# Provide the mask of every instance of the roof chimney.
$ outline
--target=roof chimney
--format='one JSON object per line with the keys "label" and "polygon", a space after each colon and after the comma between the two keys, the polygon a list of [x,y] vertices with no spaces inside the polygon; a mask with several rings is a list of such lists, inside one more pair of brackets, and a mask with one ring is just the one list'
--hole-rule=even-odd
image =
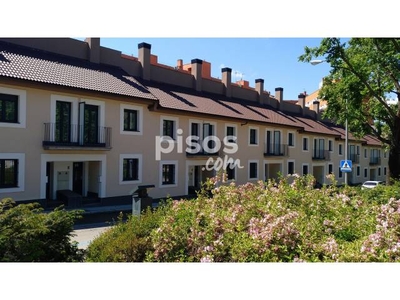
{"label": "roof chimney", "polygon": [[182,70],[183,70],[183,60],[182,59],[178,59],[177,62],[177,69]]}
{"label": "roof chimney", "polygon": [[297,104],[300,105],[302,111],[302,115],[305,116],[305,96],[306,98],[305,94],[301,93],[298,96],[298,100]]}
{"label": "roof chimney", "polygon": [[278,108],[279,110],[281,106],[281,102],[283,101],[283,89],[282,87],[278,87],[276,88],[275,89],[275,97],[278,103],[277,102],[278,106]]}
{"label": "roof chimney", "polygon": [[222,83],[224,84],[225,96],[229,98],[231,97],[231,75],[232,69],[227,67],[221,69],[222,75]]}
{"label": "roof chimney", "polygon": [[202,60],[198,59],[192,59],[191,62],[191,73],[194,77],[194,87],[196,90],[197,91],[201,91],[202,89]]}
{"label": "roof chimney", "polygon": [[313,109],[316,113],[316,116],[317,120],[320,120],[320,102],[318,101],[313,101]]}
{"label": "roof chimney", "polygon": [[257,98],[259,103],[262,104],[266,103],[266,101],[264,95],[264,80],[262,79],[256,79],[255,82],[255,90],[256,90],[258,94]]}
{"label": "roof chimney", "polygon": [[145,80],[150,80],[151,78],[151,59],[150,61],[151,53],[151,45],[146,43],[140,43],[138,46],[139,52],[138,59],[141,64],[142,68],[142,78]]}
{"label": "roof chimney", "polygon": [[88,44],[89,48],[89,61],[93,63],[100,63],[100,38],[86,38],[85,41]]}

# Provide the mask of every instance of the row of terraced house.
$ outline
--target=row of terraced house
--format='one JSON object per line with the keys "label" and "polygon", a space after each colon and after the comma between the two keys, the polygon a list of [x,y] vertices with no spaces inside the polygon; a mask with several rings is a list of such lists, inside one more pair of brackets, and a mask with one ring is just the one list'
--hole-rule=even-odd
{"label": "row of terraced house", "polygon": [[[158,63],[157,56],[151,53],[151,45],[144,43],[138,44],[138,57],[123,54],[119,51],[100,46],[100,38],[88,38],[84,41],[64,38],[1,38],[0,46],[0,198],[10,197],[19,202],[37,200],[46,205],[56,201],[60,191],[70,191],[83,197],[96,199],[105,205],[131,201],[131,194],[140,185],[151,185],[150,195],[155,198],[182,196],[193,194],[207,177],[214,176],[223,161],[238,162],[227,168],[228,180],[234,180],[239,184],[277,178],[281,174],[311,174],[322,184],[331,182],[325,177],[332,172],[340,185],[345,176],[340,170],[340,161],[344,159],[345,131],[342,127],[321,119],[318,101],[308,108],[305,104],[305,94],[301,92],[296,100],[286,101],[283,97],[283,88],[277,87],[273,94],[264,90],[264,79],[256,79],[254,88],[246,81],[232,82],[232,70],[226,67],[221,70],[221,79],[212,78],[210,62],[197,59],[185,64],[179,59],[175,67]],[[357,140],[349,133],[348,157],[353,163],[353,171],[347,175],[349,183],[356,184],[368,180],[385,180],[387,169],[387,156],[378,140],[370,136]]]}

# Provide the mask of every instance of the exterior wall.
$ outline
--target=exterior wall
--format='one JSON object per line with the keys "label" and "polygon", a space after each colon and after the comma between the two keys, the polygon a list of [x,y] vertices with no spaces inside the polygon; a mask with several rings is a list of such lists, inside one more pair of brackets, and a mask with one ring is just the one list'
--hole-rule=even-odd
{"label": "exterior wall", "polygon": [[232,85],[231,88],[232,94],[232,98],[247,99],[245,100],[252,101],[257,101],[257,98],[258,94],[254,89],[246,88],[239,87],[238,85]]}
{"label": "exterior wall", "polygon": [[[339,162],[344,159],[344,141],[331,137],[306,133],[300,133],[293,129],[286,127],[233,120],[223,120],[212,117],[174,113],[163,111],[149,111],[147,105],[139,101],[114,99],[110,97],[91,97],[84,95],[21,87],[1,84],[2,88],[21,90],[26,92],[26,126],[22,128],[0,128],[0,139],[8,143],[1,143],[1,153],[10,153],[23,154],[25,158],[23,191],[11,192],[0,191],[0,197],[11,197],[17,200],[43,199],[45,186],[45,169],[47,161],[54,161],[53,182],[57,182],[57,172],[68,172],[68,187],[71,188],[72,180],[72,162],[77,161],[85,162],[87,172],[86,187],[88,191],[98,190],[101,198],[130,195],[140,185],[154,184],[155,188],[150,191],[150,196],[157,198],[187,194],[190,183],[190,174],[191,166],[204,166],[209,156],[197,158],[187,157],[185,151],[186,145],[185,141],[190,132],[190,122],[196,120],[200,123],[215,123],[216,134],[222,142],[228,125],[236,128],[238,152],[232,154],[228,154],[228,158],[239,159],[241,168],[236,168],[236,180],[238,184],[266,179],[265,164],[270,165],[268,171],[276,173],[279,169],[284,176],[288,174],[288,161],[295,161],[295,172],[302,175],[302,165],[308,165],[308,172],[312,174],[315,169],[323,183],[329,183],[325,176],[328,172],[329,164],[332,164],[334,174],[339,184],[343,183],[344,177],[339,178]],[[112,150],[45,150],[42,145],[43,137],[43,123],[51,121],[52,99],[62,96],[73,98],[79,101],[97,101],[104,104],[104,126],[112,128]],[[381,165],[370,165],[370,150],[379,148],[375,146],[365,146],[353,141],[348,145],[360,145],[360,161],[353,164],[353,172],[348,175],[351,183],[360,183],[370,178],[372,172],[377,180],[385,180],[384,168],[387,164],[387,157],[381,149]],[[177,121],[176,128],[182,129],[181,140],[183,152],[178,151],[178,141],[174,145],[174,150],[170,153],[161,154],[161,161],[156,160],[156,137],[162,135],[162,118],[171,119]],[[288,145],[288,132],[294,134],[294,146],[289,148],[289,156],[264,156],[267,130],[281,132],[281,144]],[[121,130],[124,107],[133,106],[143,112],[140,116],[142,129],[141,133],[129,134]],[[121,157],[139,157],[141,162],[140,179],[135,182],[121,182]],[[177,181],[174,186],[161,186],[161,166],[163,162],[176,164]],[[312,160],[314,138],[324,138],[324,149],[328,151],[328,140],[332,141],[333,149],[328,160]],[[249,145],[249,133],[251,128],[258,130],[258,145]],[[256,178],[249,178],[249,165],[252,161],[258,163],[258,173]],[[303,137],[308,137],[308,150],[303,150]],[[360,165],[360,176],[355,175],[356,169]],[[342,144],[342,156],[338,152],[339,144]],[[224,153],[220,149],[220,158],[224,159]],[[364,149],[367,149],[367,158],[364,157]],[[364,176],[364,169],[367,169],[367,177]],[[53,194],[58,189],[56,185]]]}
{"label": "exterior wall", "polygon": [[213,80],[211,79],[203,78],[202,81],[202,89],[204,92],[208,92],[222,95],[224,90],[224,86],[222,82],[220,81]]}
{"label": "exterior wall", "polygon": [[157,66],[158,65],[151,65],[151,80],[153,81],[166,83],[181,86],[188,88],[192,88],[193,80],[193,76],[189,74],[177,71],[178,70],[173,70]]}
{"label": "exterior wall", "polygon": [[0,38],[0,41],[10,42],[11,43],[32,48],[35,48],[56,53],[71,56],[82,59],[88,59],[88,44],[84,42],[78,40],[67,38]]}

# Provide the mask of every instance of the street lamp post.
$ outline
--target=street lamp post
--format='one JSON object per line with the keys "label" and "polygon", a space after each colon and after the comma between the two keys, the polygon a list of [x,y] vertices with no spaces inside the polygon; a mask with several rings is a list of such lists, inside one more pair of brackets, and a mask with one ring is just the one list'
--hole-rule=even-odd
{"label": "street lamp post", "polygon": [[[345,159],[347,162],[348,156],[348,128],[347,109],[347,97],[346,100],[346,105],[345,109],[346,113],[345,124]],[[327,60],[311,60],[310,63],[314,66],[326,61]],[[344,172],[344,182],[346,186],[348,183],[347,172]]]}

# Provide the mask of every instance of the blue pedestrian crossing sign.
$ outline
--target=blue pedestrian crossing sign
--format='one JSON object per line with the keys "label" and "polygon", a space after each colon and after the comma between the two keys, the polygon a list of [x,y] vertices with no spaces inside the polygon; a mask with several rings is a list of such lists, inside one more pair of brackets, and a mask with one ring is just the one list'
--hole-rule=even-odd
{"label": "blue pedestrian crossing sign", "polygon": [[340,168],[341,172],[351,172],[352,170],[352,161],[350,160],[341,160],[340,163]]}

